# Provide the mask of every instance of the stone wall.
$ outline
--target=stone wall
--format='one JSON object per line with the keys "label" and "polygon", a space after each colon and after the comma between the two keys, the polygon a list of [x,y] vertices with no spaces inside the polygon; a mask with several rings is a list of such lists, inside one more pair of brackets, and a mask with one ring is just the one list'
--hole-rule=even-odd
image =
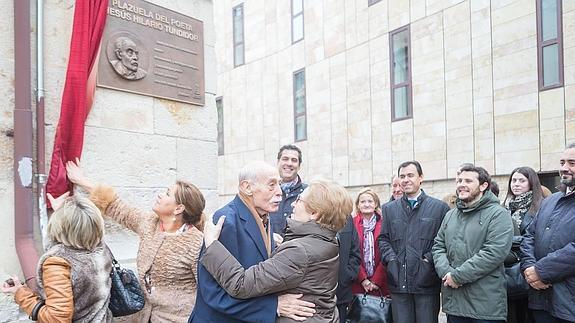
{"label": "stone wall", "polygon": [[[218,157],[219,193],[227,198],[236,191],[238,169],[251,159],[262,159],[274,164],[278,147],[294,141],[292,73],[302,68],[306,70],[307,140],[297,143],[303,150],[304,161],[302,172],[305,178],[320,176],[331,178],[348,187],[386,185],[402,160],[418,159],[424,166],[427,181],[447,181],[462,162],[473,162],[484,167],[492,174],[507,175],[515,166],[528,165],[539,171],[557,170],[558,155],[575,136],[575,1],[563,1],[564,87],[542,92],[538,89],[535,1],[528,0],[491,1],[487,0],[403,0],[381,1],[369,7],[367,0],[332,0],[304,1],[305,39],[291,44],[290,1],[225,0],[215,2],[216,21],[218,64],[218,96],[223,96],[225,155]],[[389,65],[389,32],[410,24],[413,98],[413,118],[391,123]],[[245,65],[233,67],[231,7],[244,2]]]}
{"label": "stone wall", "polygon": [[[120,195],[138,207],[149,210],[157,194],[173,184],[176,179],[190,180],[201,189],[207,200],[206,212],[212,212],[219,206],[217,195],[217,159],[215,94],[216,88],[215,35],[214,29],[212,1],[202,0],[152,0],[157,4],[203,21],[205,42],[205,106],[201,107],[97,87],[94,103],[86,124],[83,157],[85,172],[96,181],[107,183],[117,188]],[[5,135],[5,131],[13,128],[14,91],[14,56],[13,1],[1,1],[0,10],[5,13],[4,23],[0,27],[0,52],[3,58],[0,62],[0,94],[3,99],[0,105],[0,205],[3,211],[0,215],[3,224],[0,230],[1,241],[0,246],[0,277],[2,281],[10,274],[19,273],[19,264],[14,247],[13,172],[13,140]],[[47,169],[49,168],[55,130],[58,122],[61,98],[65,79],[74,11],[74,0],[45,1],[45,88]],[[109,224],[107,240],[118,257],[126,262],[134,262],[138,239]],[[0,296],[0,322],[18,319],[14,305],[8,303],[9,297]]]}

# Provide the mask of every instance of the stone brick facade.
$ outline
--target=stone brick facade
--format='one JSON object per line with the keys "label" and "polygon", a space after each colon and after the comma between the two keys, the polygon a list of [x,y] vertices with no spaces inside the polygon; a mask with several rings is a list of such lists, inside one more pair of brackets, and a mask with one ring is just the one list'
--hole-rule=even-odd
{"label": "stone brick facade", "polygon": [[[540,92],[538,87],[536,1],[524,0],[491,1],[487,0],[382,0],[368,7],[368,0],[330,0],[304,1],[304,39],[292,45],[290,1],[227,0],[215,2],[218,70],[218,96],[223,97],[225,154],[218,159],[218,190],[223,201],[236,191],[238,169],[250,159],[263,159],[274,164],[278,147],[294,141],[292,72],[306,68],[307,140],[296,143],[302,148],[304,159],[302,172],[304,179],[320,176],[331,178],[348,187],[374,186],[386,193],[392,175],[403,160],[416,159],[422,163],[428,185],[441,188],[434,191],[439,197],[451,191],[456,167],[464,162],[473,162],[501,177],[499,185],[514,167],[526,165],[543,172],[557,170],[558,155],[575,136],[575,2],[563,0],[564,87]],[[410,24],[413,118],[391,122],[389,32]],[[233,66],[232,8],[240,3],[244,5],[245,65]]]}

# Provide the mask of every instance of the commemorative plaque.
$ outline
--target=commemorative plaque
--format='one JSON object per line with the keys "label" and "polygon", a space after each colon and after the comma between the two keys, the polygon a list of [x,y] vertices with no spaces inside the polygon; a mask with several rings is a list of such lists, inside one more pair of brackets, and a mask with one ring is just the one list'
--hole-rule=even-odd
{"label": "commemorative plaque", "polygon": [[199,20],[142,0],[110,0],[108,9],[106,26],[102,39],[98,70],[98,86],[147,95],[203,106],[205,89],[204,78],[204,50],[203,23]]}

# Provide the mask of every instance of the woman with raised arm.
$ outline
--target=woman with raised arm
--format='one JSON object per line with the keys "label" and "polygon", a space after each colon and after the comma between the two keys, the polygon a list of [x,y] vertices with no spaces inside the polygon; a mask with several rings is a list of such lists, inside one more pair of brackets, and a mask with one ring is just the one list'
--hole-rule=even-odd
{"label": "woman with raised arm", "polygon": [[88,192],[92,201],[101,209],[104,216],[110,218],[138,235],[140,240],[137,256],[137,267],[139,279],[145,295],[145,307],[131,318],[135,322],[186,322],[195,304],[197,284],[197,262],[202,243],[202,234],[200,230],[203,226],[205,200],[199,189],[191,183],[179,181],[158,195],[151,212],[137,209],[130,206],[121,199],[111,187],[93,184],[83,173],[78,159],[76,162],[68,162],[66,166],[68,179]]}
{"label": "woman with raised arm", "polygon": [[33,291],[14,277],[5,282],[1,289],[6,293],[14,293],[15,302],[35,321],[46,322],[112,322],[112,314],[108,307],[110,299],[112,260],[112,256],[102,240],[104,233],[104,221],[98,208],[87,198],[79,197],[68,197],[68,192],[54,200],[48,193],[48,197],[55,212],[51,216],[48,223],[47,232],[51,246],[41,257],[38,263],[37,285],[39,289],[39,294]]}
{"label": "woman with raised arm", "polygon": [[305,189],[293,203],[294,208],[292,216],[289,220],[283,243],[276,249],[271,258],[245,269],[218,240],[225,217],[221,217],[216,225],[207,220],[204,231],[205,251],[200,262],[230,296],[242,299],[277,293],[303,294],[302,299],[315,304],[315,312],[313,318],[297,317],[293,318],[279,317],[276,322],[291,322],[302,320],[309,322],[339,322],[339,316],[336,307],[336,290],[338,279],[339,260],[338,259],[339,249],[335,234],[343,228],[352,209],[352,201],[346,190],[337,184],[320,181],[314,181]]}

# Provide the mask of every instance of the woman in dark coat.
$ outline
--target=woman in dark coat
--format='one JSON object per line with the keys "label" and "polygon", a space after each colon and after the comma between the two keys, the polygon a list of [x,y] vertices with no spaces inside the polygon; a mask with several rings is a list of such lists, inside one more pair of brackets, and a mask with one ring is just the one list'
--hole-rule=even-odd
{"label": "woman in dark coat", "polygon": [[[512,171],[509,180],[507,190],[507,195],[504,201],[505,207],[509,209],[512,217],[516,226],[515,231],[520,234],[515,236],[511,255],[516,259],[512,259],[513,262],[519,262],[519,252],[518,248],[529,224],[532,222],[540,206],[543,199],[543,195],[541,185],[537,174],[531,167],[518,167]],[[528,308],[528,299],[527,294],[508,297],[508,315],[507,322],[514,323],[528,323],[533,322],[532,314]],[[509,264],[508,259],[505,264]]]}
{"label": "woman in dark coat", "polygon": [[336,292],[337,298],[337,306],[340,317],[340,322],[345,323],[347,316],[348,305],[352,302],[353,298],[352,286],[358,274],[361,261],[358,236],[353,223],[353,218],[350,216],[344,228],[338,232],[337,236],[336,236],[339,242],[339,269],[338,284]]}
{"label": "woman in dark coat", "polygon": [[[339,322],[339,316],[336,307],[336,289],[338,280],[339,258],[339,247],[336,238],[336,233],[343,228],[352,209],[352,201],[346,190],[341,185],[320,181],[313,181],[299,196],[293,204],[294,208],[292,216],[289,220],[283,243],[276,249],[271,258],[249,268],[245,269],[218,240],[224,221],[223,215],[215,226],[208,220],[204,229],[205,254],[200,258],[201,263],[229,295],[236,298],[244,299],[277,293],[303,294],[302,299],[316,305],[313,317],[306,318],[306,322],[319,322],[332,323]],[[303,317],[279,317],[277,322],[292,322],[303,319]]]}

